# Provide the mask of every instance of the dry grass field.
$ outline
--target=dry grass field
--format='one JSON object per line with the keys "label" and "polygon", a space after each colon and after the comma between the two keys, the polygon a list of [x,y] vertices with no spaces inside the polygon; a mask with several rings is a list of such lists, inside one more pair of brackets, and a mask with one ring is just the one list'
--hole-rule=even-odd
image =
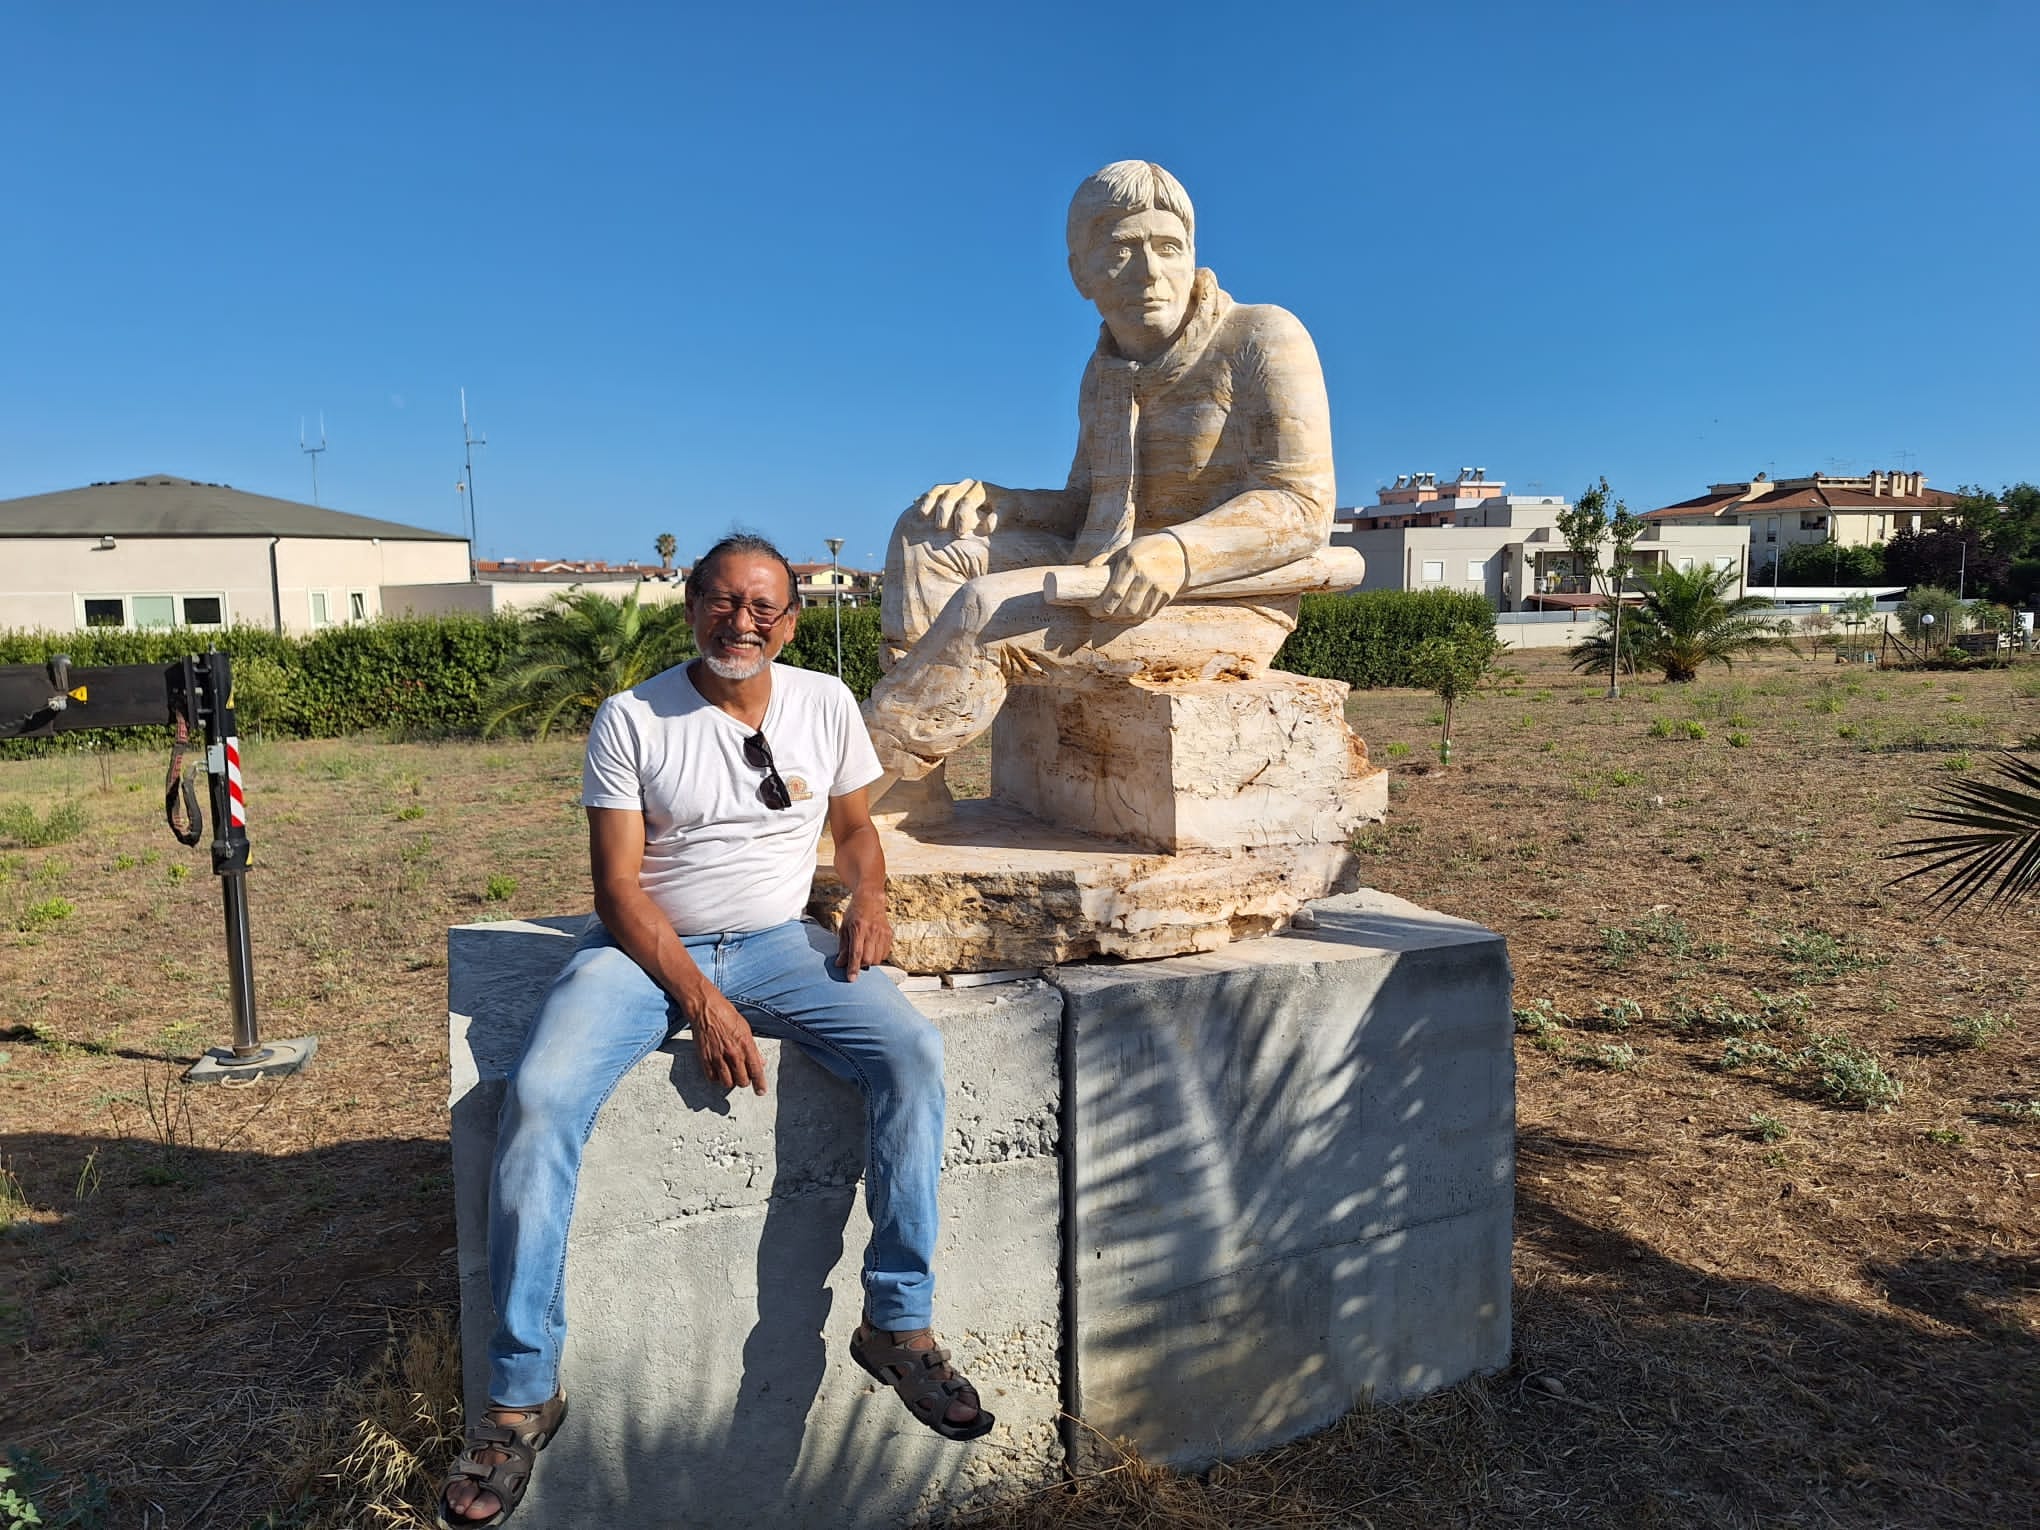
{"label": "dry grass field", "polygon": [[[991,1527],[2022,1526],[2040,1523],[2033,1420],[2040,1417],[2040,908],[1937,919],[1881,857],[1934,786],[2040,735],[2040,665],[1971,673],[1877,673],[1780,658],[1673,687],[1643,679],[1617,703],[1550,657],[1525,658],[1517,685],[1460,708],[1452,768],[1435,767],[1436,701],[1413,691],[1356,696],[1353,723],[1394,776],[1390,820],[1359,837],[1369,883],[1505,932],[1517,971],[1520,1140],[1515,1358],[1507,1370],[1413,1404],[1360,1411],[1317,1438],[1196,1478],[1169,1478],[1135,1463],[981,1522]],[[62,844],[0,846],[0,1443],[36,1455],[42,1504],[82,1526],[401,1526],[444,1460],[457,1417],[447,1319],[456,1291],[445,1112],[444,927],[475,919],[586,908],[576,744],[394,745],[363,741],[248,746],[257,984],[267,1035],[317,1034],[318,1060],[302,1077],[225,1090],[181,1086],[182,1066],[228,1030],[218,893],[200,852],[177,847],[160,824],[161,759],[140,754],[0,763],[0,808],[77,806],[85,826]]]}

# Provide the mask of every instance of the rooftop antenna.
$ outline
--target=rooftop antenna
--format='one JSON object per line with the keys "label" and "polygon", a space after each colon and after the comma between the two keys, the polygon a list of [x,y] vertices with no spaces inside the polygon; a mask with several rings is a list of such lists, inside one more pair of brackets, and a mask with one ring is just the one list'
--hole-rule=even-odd
{"label": "rooftop antenna", "polygon": [[318,484],[317,461],[318,456],[328,449],[322,410],[319,415],[320,433],[319,444],[314,447],[307,443],[304,418],[300,420],[300,451],[311,458],[312,481],[312,502],[315,507],[320,505]]}
{"label": "rooftop antenna", "polygon": [[476,524],[472,466],[472,449],[477,446],[487,446],[486,437],[471,433],[464,386],[460,390],[461,411],[464,447],[464,472],[463,485],[465,492],[470,571],[470,583],[476,578]]}

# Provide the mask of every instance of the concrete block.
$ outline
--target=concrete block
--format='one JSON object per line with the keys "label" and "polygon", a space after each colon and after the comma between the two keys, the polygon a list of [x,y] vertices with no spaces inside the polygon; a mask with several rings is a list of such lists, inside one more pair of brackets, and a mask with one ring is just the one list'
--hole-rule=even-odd
{"label": "concrete block", "polygon": [[1080,1417],[1103,1436],[1128,1435],[1150,1459],[1185,1466],[1250,1452],[1323,1426],[1372,1392],[1383,1399],[1445,1384],[1507,1360],[1514,1109],[1509,969],[1500,937],[1377,893],[1322,900],[1313,931],[1141,964],[1060,968],[1053,975],[1065,998],[1074,1386]]}
{"label": "concrete block", "polygon": [[[859,1266],[868,1229],[859,1194],[863,1118],[855,1094],[790,1047],[762,1040],[772,1092],[724,1096],[705,1084],[686,1036],[640,1063],[605,1106],[588,1148],[569,1246],[566,1371],[571,1418],[542,1458],[517,1523],[529,1526],[871,1526],[904,1524],[1040,1485],[1059,1472],[1058,1048],[1061,996],[1040,980],[912,997],[944,1034],[950,1090],[936,1321],[1001,1421],[988,1439],[958,1447],[921,1428],[847,1356],[861,1301]],[[486,1276],[486,1193],[503,1080],[538,1004],[583,920],[472,926],[450,932],[449,988],[456,1184],[469,1408],[483,1406],[491,1309]]]}

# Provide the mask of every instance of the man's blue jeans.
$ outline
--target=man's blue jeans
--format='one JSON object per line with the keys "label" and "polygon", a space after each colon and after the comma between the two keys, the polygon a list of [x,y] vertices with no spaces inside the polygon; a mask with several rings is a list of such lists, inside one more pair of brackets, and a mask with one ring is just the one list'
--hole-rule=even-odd
{"label": "man's blue jeans", "polygon": [[[507,1408],[535,1408],[556,1394],[565,1328],[565,1255],[582,1154],[599,1110],[626,1072],[687,1023],[678,1006],[596,922],[584,936],[552,986],[530,1031],[503,1100],[490,1200],[490,1268],[497,1323],[490,1345],[490,1400]],[[792,1042],[828,1071],[860,1088],[867,1118],[865,1199],[873,1228],[863,1278],[868,1316],[879,1327],[900,1330],[930,1326],[945,1102],[941,1036],[883,974],[866,971],[850,983],[837,963],[809,942],[812,926],[797,920],[762,931],[688,938],[684,943],[696,963],[760,1036]]]}

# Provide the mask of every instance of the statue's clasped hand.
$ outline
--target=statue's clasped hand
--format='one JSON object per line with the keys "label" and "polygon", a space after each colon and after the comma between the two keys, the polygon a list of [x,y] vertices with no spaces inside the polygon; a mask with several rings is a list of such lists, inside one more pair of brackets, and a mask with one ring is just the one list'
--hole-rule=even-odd
{"label": "statue's clasped hand", "polygon": [[1189,562],[1186,549],[1176,537],[1165,532],[1138,537],[1120,549],[1093,562],[1104,562],[1109,574],[1104,592],[1086,608],[1097,619],[1131,623],[1143,620],[1155,614],[1182,592],[1189,580]]}
{"label": "statue's clasped hand", "polygon": [[910,513],[925,518],[941,530],[949,531],[959,538],[989,536],[997,527],[998,515],[988,504],[987,486],[977,480],[966,479],[955,483],[937,485],[926,492],[910,508]]}

